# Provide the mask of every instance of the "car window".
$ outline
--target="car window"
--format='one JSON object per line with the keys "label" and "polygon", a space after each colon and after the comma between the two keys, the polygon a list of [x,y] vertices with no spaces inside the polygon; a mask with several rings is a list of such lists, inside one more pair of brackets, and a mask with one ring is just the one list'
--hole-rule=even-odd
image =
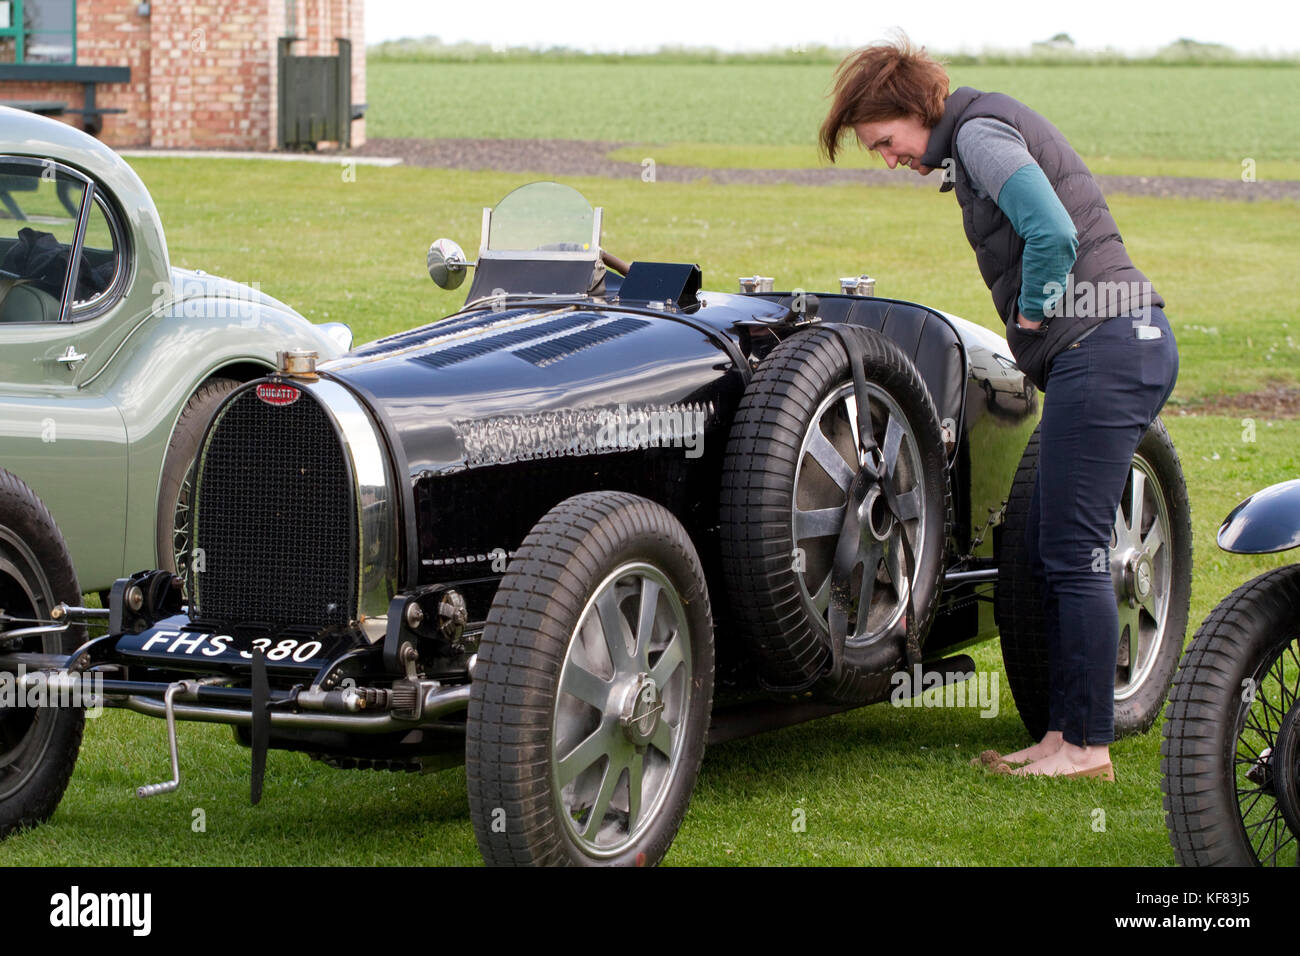
{"label": "car window", "polygon": [[0,166],[0,322],[56,321],[60,316],[62,299],[84,191],[83,183],[49,164],[2,162]]}
{"label": "car window", "polygon": [[119,243],[97,192],[88,215],[77,285],[74,295],[74,309],[90,308],[112,285],[119,267]]}

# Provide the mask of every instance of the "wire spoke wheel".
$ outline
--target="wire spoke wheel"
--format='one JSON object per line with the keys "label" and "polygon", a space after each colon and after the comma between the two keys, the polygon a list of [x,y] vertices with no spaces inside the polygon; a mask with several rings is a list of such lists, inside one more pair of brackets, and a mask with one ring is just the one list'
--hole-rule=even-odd
{"label": "wire spoke wheel", "polygon": [[183,590],[188,587],[191,544],[191,528],[192,470],[187,469],[181,482],[176,504],[172,528],[172,552],[174,573],[180,577]]}
{"label": "wire spoke wheel", "polygon": [[1270,570],[1239,587],[1217,605],[1201,625],[1182,660],[1169,698],[1161,752],[1167,828],[1178,862],[1184,865],[1233,865],[1300,866],[1300,564]]}
{"label": "wire spoke wheel", "polygon": [[164,461],[159,496],[156,535],[157,554],[160,567],[174,572],[181,578],[183,593],[188,592],[193,543],[191,523],[193,464],[205,429],[221,402],[240,385],[233,379],[214,377],[201,384],[182,409],[172,434]]}
{"label": "wire spoke wheel", "polygon": [[1300,664],[1297,641],[1279,648],[1258,674],[1246,680],[1243,691],[1231,769],[1235,799],[1245,836],[1256,859],[1264,866],[1300,866],[1300,804],[1296,803],[1300,784]]}

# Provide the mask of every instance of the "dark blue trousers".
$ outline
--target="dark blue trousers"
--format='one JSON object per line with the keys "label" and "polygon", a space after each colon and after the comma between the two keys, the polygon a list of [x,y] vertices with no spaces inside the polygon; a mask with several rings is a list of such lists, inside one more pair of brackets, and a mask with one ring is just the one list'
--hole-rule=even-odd
{"label": "dark blue trousers", "polygon": [[1040,456],[1027,529],[1030,560],[1043,591],[1050,679],[1049,730],[1062,731],[1066,741],[1076,745],[1104,744],[1114,740],[1114,690],[1119,634],[1117,603],[1106,557],[1122,493],[1139,440],[1173,391],[1178,371],[1178,349],[1163,311],[1153,306],[1144,316],[1111,317],[1081,341],[1058,354],[1051,364],[1040,431]]}

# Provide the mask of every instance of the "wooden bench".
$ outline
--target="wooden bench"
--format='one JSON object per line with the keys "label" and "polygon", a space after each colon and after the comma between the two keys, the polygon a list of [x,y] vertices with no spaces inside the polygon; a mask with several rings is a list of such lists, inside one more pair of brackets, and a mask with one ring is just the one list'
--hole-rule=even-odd
{"label": "wooden bench", "polygon": [[67,101],[4,100],[0,100],[1,106],[47,115],[62,115],[67,109]]}
{"label": "wooden bench", "polygon": [[104,114],[127,112],[120,108],[104,108],[96,106],[96,88],[99,83],[115,84],[130,82],[130,67],[84,66],[69,64],[0,64],[0,82],[26,82],[81,83],[84,89],[84,100],[81,108],[69,108],[66,104],[55,101],[5,101],[4,105],[9,105],[48,115],[77,114],[82,116],[82,129],[92,134],[98,134],[102,129]]}

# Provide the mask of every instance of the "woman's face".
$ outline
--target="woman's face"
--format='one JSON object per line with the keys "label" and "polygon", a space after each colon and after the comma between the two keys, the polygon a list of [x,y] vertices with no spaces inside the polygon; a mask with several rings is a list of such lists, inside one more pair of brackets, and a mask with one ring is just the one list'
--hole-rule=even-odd
{"label": "woman's face", "polygon": [[932,171],[931,167],[921,165],[920,161],[927,148],[931,130],[919,118],[911,115],[882,121],[856,124],[852,127],[859,141],[866,150],[877,152],[892,170],[900,164],[913,169],[925,176]]}

